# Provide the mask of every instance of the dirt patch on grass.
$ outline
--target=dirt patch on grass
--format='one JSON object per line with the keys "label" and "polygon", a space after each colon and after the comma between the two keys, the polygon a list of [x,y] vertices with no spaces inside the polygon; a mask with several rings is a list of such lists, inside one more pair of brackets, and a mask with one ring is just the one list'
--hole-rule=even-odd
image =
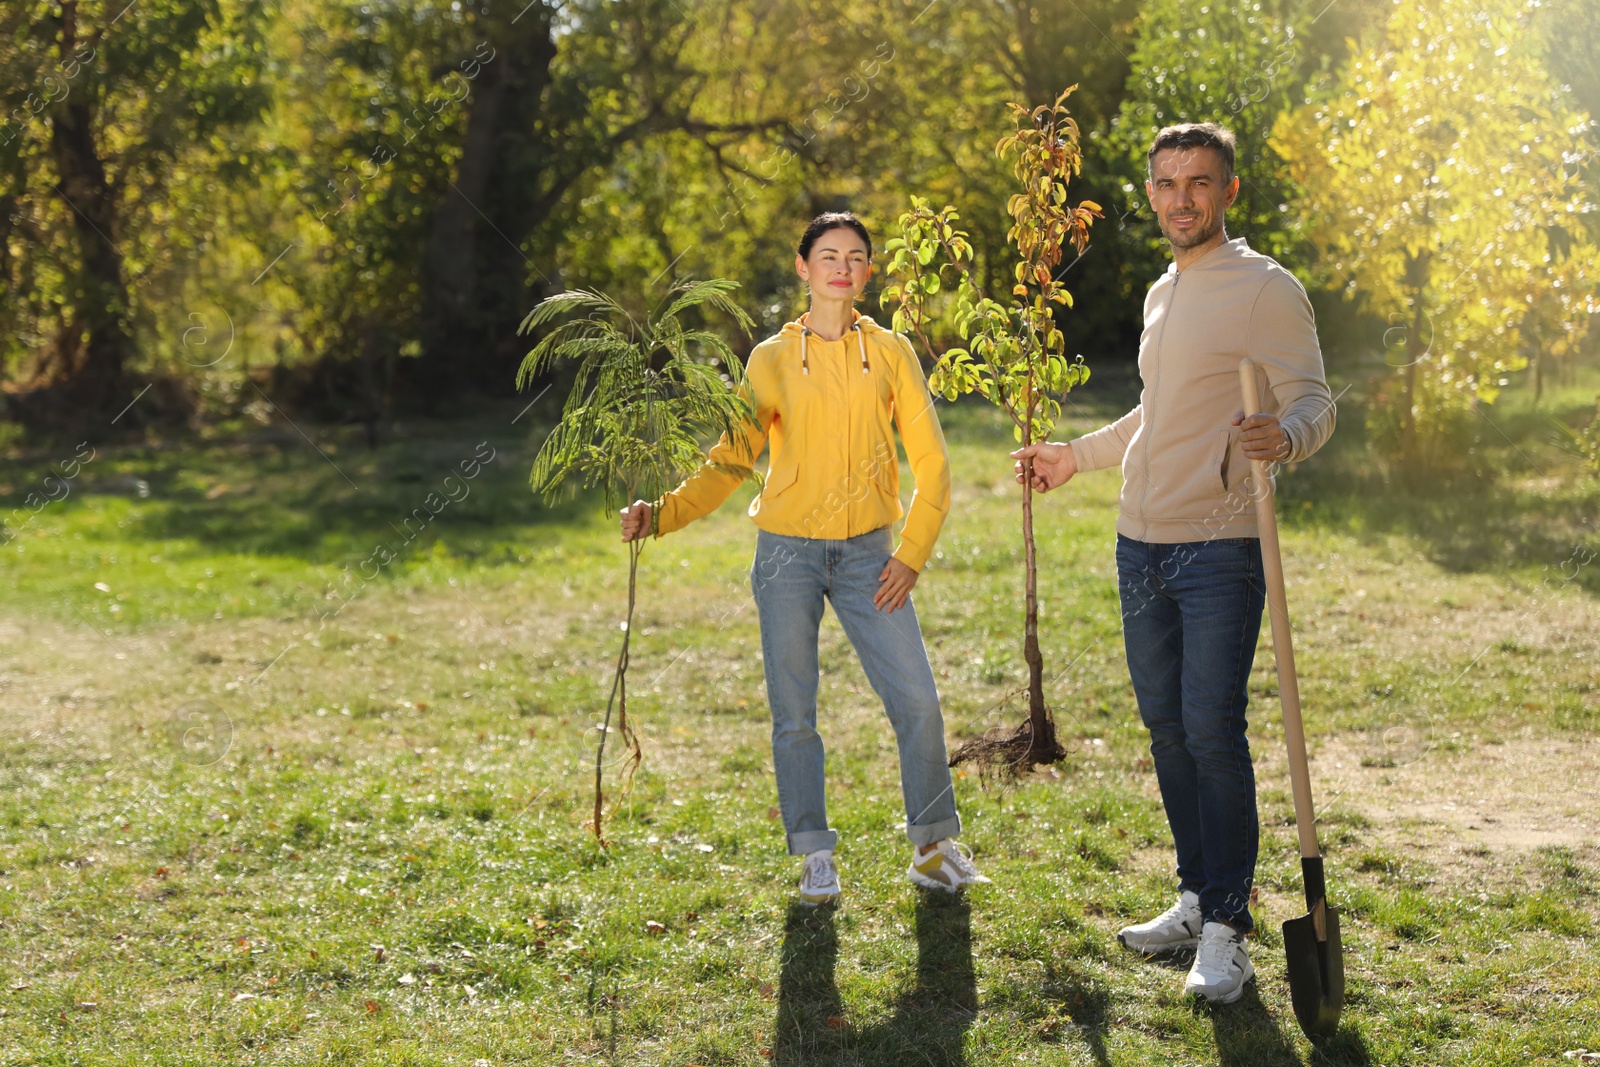
{"label": "dirt patch on grass", "polygon": [[1324,812],[1335,812],[1342,806],[1366,816],[1381,839],[1418,845],[1439,845],[1466,852],[1525,850],[1554,846],[1576,849],[1600,849],[1600,741],[1522,737],[1450,751],[1437,747],[1424,748],[1405,763],[1374,757],[1371,741],[1359,735],[1325,742],[1312,759],[1312,773]]}

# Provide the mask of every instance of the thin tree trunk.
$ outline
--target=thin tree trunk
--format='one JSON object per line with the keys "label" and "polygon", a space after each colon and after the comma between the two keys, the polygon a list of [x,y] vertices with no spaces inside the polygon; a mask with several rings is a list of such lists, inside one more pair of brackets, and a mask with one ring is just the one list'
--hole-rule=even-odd
{"label": "thin tree trunk", "polygon": [[[624,744],[630,746],[635,761],[639,756],[638,746],[626,717],[626,674],[628,668],[633,616],[636,602],[637,564],[643,544],[642,540],[636,540],[630,544],[630,559],[627,615],[623,630],[624,634],[615,669],[613,686],[600,732],[595,759],[595,791],[593,817],[593,829],[597,840],[603,847],[607,844],[603,835],[604,803],[603,784],[604,754],[615,707],[619,733]],[[631,773],[625,770],[624,792]]]}
{"label": "thin tree trunk", "polygon": [[[1028,697],[1028,717],[1029,745],[1024,766],[1058,762],[1065,754],[1056,741],[1054,724],[1044,699],[1042,674],[1043,666],[1038,634],[1037,563],[1032,504],[1032,460],[1024,463],[1022,504],[1025,557],[1025,633],[1024,654],[1029,676]],[[1025,443],[1032,443],[1033,412],[1031,406],[1025,413],[1023,438]]]}
{"label": "thin tree trunk", "polygon": [[1524,338],[1530,349],[1530,360],[1533,366],[1534,393],[1533,401],[1536,410],[1541,403],[1545,361],[1543,353],[1544,347],[1538,340],[1538,325],[1536,321],[1529,324],[1524,330]]}
{"label": "thin tree trunk", "polygon": [[1427,354],[1427,346],[1422,343],[1422,330],[1424,319],[1422,299],[1420,291],[1413,294],[1414,312],[1412,326],[1407,335],[1407,362],[1405,370],[1400,450],[1403,465],[1408,475],[1415,474],[1418,460],[1418,439],[1416,423],[1416,383],[1419,361]]}
{"label": "thin tree trunk", "polygon": [[1029,677],[1029,718],[1036,737],[1040,736],[1045,714],[1042,681],[1042,658],[1038,638],[1037,576],[1035,541],[1033,532],[1032,491],[1029,481],[1032,475],[1032,462],[1025,464],[1022,503],[1025,552],[1025,656]]}

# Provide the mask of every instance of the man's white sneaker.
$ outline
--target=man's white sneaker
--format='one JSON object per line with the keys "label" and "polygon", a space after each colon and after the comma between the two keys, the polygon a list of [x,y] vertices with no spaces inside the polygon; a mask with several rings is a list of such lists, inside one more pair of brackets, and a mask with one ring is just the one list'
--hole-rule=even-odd
{"label": "man's white sneaker", "polygon": [[1153,920],[1124,928],[1117,935],[1120,942],[1127,948],[1149,955],[1157,955],[1197,947],[1203,923],[1198,895],[1190,891],[1183,891],[1175,905]]}
{"label": "man's white sneaker", "polygon": [[836,901],[841,891],[837,872],[831,850],[820,850],[806,855],[799,887],[799,895],[802,902],[813,906]]}
{"label": "man's white sneaker", "polygon": [[1206,922],[1203,927],[1195,960],[1185,982],[1185,994],[1199,996],[1212,1003],[1229,1004],[1241,999],[1245,985],[1255,973],[1244,944],[1244,935],[1226,924],[1218,922]]}
{"label": "man's white sneaker", "polygon": [[979,873],[973,863],[971,850],[952,839],[943,839],[930,852],[922,854],[920,848],[914,847],[912,861],[907,872],[910,881],[919,886],[954,893],[971,884],[990,883],[991,879]]}

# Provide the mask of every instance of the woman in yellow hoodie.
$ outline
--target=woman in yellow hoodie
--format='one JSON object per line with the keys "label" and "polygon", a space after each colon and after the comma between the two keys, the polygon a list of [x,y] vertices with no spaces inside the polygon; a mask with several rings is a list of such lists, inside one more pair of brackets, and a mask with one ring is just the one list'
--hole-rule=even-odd
{"label": "woman in yellow hoodie", "polygon": [[[742,435],[722,438],[699,471],[656,502],[638,501],[620,513],[623,541],[675,531],[721,506],[766,447],[770,449],[769,472],[748,513],[759,529],[751,580],[759,616],[779,801],[791,854],[804,857],[799,897],[811,905],[837,899],[840,889],[833,856],[838,834],[828,826],[824,792],[824,746],[816,728],[819,629],[825,599],[831,604],[895,730],[912,857],[907,876],[918,885],[953,892],[988,879],[977,873],[968,850],[954,842],[960,827],[948,765],[939,698],[910,596],[945,519],[950,495],[948,452],[919,363],[908,341],[853,309],[871,274],[871,239],[864,225],[850,213],[828,213],[811,221],[800,241],[794,267],[810,291],[810,311],[752,350],[745,383],[755,416]],[[898,429],[917,482],[908,514],[901,505],[894,430]],[[899,545],[892,551],[891,524],[906,518]]]}

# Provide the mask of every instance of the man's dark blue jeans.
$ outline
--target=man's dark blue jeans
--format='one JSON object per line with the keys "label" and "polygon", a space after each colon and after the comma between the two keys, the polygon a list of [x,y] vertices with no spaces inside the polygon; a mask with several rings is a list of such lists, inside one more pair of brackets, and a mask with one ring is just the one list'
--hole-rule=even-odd
{"label": "man's dark blue jeans", "polygon": [[1116,552],[1126,654],[1138,707],[1151,736],[1151,755],[1176,849],[1179,889],[1198,893],[1204,922],[1223,921],[1247,932],[1253,925],[1248,906],[1257,856],[1259,832],[1253,768],[1246,733],[1247,683],[1259,634],[1265,597],[1259,539],[1229,538],[1170,544],[1146,543],[1118,535]]}

